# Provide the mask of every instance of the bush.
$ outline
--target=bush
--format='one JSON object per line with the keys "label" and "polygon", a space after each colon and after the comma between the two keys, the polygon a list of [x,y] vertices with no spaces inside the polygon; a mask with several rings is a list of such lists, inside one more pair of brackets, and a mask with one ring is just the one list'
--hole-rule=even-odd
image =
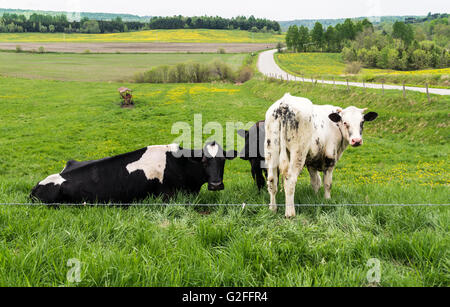
{"label": "bush", "polygon": [[17,53],[21,53],[23,51],[21,46],[19,45],[16,46],[16,51]]}
{"label": "bush", "polygon": [[348,64],[347,65],[345,71],[346,73],[351,74],[357,74],[361,71],[362,67],[362,64],[359,62],[352,62]]}
{"label": "bush", "polygon": [[243,66],[240,70],[238,74],[237,82],[242,83],[244,83],[250,80],[253,76],[253,70],[251,67],[247,66]]}
{"label": "bush", "polygon": [[278,53],[282,53],[283,52],[284,44],[283,44],[280,42],[278,42],[276,47],[278,51]]}
{"label": "bush", "polygon": [[244,82],[251,78],[253,74],[250,67],[251,75],[248,70],[243,68],[236,74],[229,65],[218,60],[217,60],[212,63],[207,64],[199,63],[182,63],[170,66],[165,65],[156,67],[147,72],[135,74],[133,81],[139,83],[198,83],[216,81],[221,81],[234,82],[238,79]]}
{"label": "bush", "polygon": [[227,51],[223,48],[219,48],[221,49],[218,49],[217,53],[220,54],[225,54],[226,52]]}
{"label": "bush", "polygon": [[37,52],[43,54],[41,53],[45,53],[45,48],[42,46],[39,47]]}
{"label": "bush", "polygon": [[355,50],[352,48],[348,47],[344,47],[342,51],[342,57],[344,61],[348,62],[352,62],[357,60],[357,56]]}
{"label": "bush", "polygon": [[419,69],[421,69],[427,67],[429,62],[429,58],[426,52],[426,51],[419,49],[417,50],[415,50],[412,55],[412,61],[414,68]]}

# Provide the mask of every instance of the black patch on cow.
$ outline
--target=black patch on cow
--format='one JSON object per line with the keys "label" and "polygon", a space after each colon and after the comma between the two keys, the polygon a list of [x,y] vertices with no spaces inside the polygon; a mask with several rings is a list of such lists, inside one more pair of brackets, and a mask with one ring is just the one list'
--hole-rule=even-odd
{"label": "black patch on cow", "polygon": [[336,165],[336,160],[325,156],[320,155],[312,158],[311,157],[307,157],[306,162],[306,166],[315,170],[320,171],[324,171],[327,169],[332,168]]}
{"label": "black patch on cow", "polygon": [[334,122],[337,123],[339,123],[342,119],[342,117],[337,113],[332,113],[329,115],[329,119]]}
{"label": "black patch on cow", "polygon": [[324,162],[325,169],[326,168],[330,168],[335,166],[336,162],[336,160],[334,159],[330,159],[332,158],[325,157]]}
{"label": "black patch on cow", "polygon": [[378,117],[378,113],[374,112],[370,112],[364,115],[364,120],[368,122],[373,121]]}
{"label": "black patch on cow", "polygon": [[299,126],[299,122],[296,118],[295,114],[287,105],[281,104],[279,108],[278,108],[274,111],[273,116],[276,120],[280,118],[282,123],[285,127],[288,127],[293,130],[298,130]]}

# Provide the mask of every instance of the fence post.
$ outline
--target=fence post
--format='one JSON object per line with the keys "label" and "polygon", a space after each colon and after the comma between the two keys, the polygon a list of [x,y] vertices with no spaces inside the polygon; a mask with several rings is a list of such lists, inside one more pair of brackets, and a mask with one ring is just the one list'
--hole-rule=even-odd
{"label": "fence post", "polygon": [[347,90],[350,91],[349,85],[349,81],[347,77],[346,81],[347,83]]}
{"label": "fence post", "polygon": [[333,86],[334,84],[333,88],[337,88],[336,87],[335,77],[333,77]]}
{"label": "fence post", "polygon": [[305,74],[302,74],[303,84],[305,82],[304,75]]}
{"label": "fence post", "polygon": [[406,98],[406,94],[405,81],[403,81],[403,98]]}
{"label": "fence post", "polygon": [[384,81],[382,81],[382,93],[384,96]]}
{"label": "fence post", "polygon": [[430,103],[430,99],[429,88],[428,81],[426,84],[426,91],[429,104]]}

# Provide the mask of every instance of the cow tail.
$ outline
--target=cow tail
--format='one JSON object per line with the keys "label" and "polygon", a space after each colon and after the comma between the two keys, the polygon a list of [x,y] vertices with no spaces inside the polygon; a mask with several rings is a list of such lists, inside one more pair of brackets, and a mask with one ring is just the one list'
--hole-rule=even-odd
{"label": "cow tail", "polygon": [[286,125],[284,125],[281,120],[280,123],[280,127],[279,140],[280,145],[279,150],[280,150],[279,159],[279,168],[280,174],[284,177],[286,177],[288,172],[289,164],[289,160],[287,152],[286,143],[287,136]]}

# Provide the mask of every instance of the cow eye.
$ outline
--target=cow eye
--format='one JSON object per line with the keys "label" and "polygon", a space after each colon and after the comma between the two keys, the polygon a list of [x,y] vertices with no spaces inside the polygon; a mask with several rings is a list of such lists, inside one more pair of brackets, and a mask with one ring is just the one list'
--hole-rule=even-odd
{"label": "cow eye", "polygon": [[347,128],[349,126],[347,122],[344,122],[344,124]]}

